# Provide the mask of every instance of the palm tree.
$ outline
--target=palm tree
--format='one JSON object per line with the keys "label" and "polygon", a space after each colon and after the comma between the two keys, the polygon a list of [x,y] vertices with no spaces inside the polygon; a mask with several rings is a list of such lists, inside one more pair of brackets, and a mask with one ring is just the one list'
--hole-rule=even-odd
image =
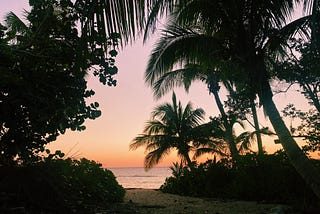
{"label": "palm tree", "polygon": [[[198,29],[187,29],[174,25],[168,25],[164,31],[152,53],[145,73],[145,80],[153,89],[155,97],[159,98],[174,87],[183,85],[187,93],[192,82],[199,80],[205,82],[208,86],[209,92],[214,95],[215,101],[222,116],[229,137],[226,139],[233,158],[236,161],[238,154],[232,132],[233,128],[229,123],[228,116],[224,109],[223,105],[219,96],[219,92],[220,88],[219,83],[221,80],[231,95],[237,94],[234,84],[235,80],[230,80],[230,76],[226,78],[226,76],[217,68],[208,68],[211,66],[217,66],[217,63],[209,65],[207,64],[203,65],[203,55],[207,55],[207,52],[204,53],[196,60],[201,61],[201,64],[184,64],[182,68],[171,70],[166,70],[173,68],[175,64],[183,64],[183,59],[188,57],[184,55],[180,58],[179,54],[186,54],[189,50],[192,51],[194,48],[206,46],[206,50],[213,50],[217,45],[214,41],[213,37],[207,36]],[[247,96],[249,99],[248,108],[251,108],[254,123],[252,124],[256,131],[254,133],[257,138],[258,150],[258,154],[263,154],[262,140],[258,120],[255,103],[255,95],[251,94]],[[236,87],[245,88],[245,85],[237,83]],[[213,48],[207,48],[212,44]],[[231,78],[236,80],[236,77]],[[228,68],[229,70],[235,68]],[[216,53],[219,54],[223,51]],[[190,54],[193,57],[191,52]]]}
{"label": "palm tree", "polygon": [[[235,114],[228,117],[229,122],[228,126],[232,127],[232,135],[234,142],[236,146],[236,150],[237,154],[244,154],[248,152],[252,152],[251,147],[252,142],[254,142],[255,138],[256,132],[267,135],[275,135],[267,128],[263,128],[252,132],[250,131],[245,131],[237,136],[234,127],[237,123],[245,130],[245,126],[242,120],[238,119]],[[217,144],[223,144],[227,142],[229,137],[227,134],[225,124],[223,120],[221,115],[218,117],[209,118],[212,120],[208,124],[208,126],[211,126],[211,135],[210,133],[211,138],[210,142],[206,145],[201,145],[201,147],[197,148],[194,154],[195,159],[199,157],[204,154],[216,152],[216,150],[210,147],[212,142],[214,142]]]}
{"label": "palm tree", "polygon": [[[109,8],[105,5],[97,5],[98,3],[103,4],[110,1],[92,1],[87,0],[85,5],[89,12],[93,8],[100,17],[98,25],[100,31],[107,29],[113,29],[103,22],[101,17],[106,14],[113,17],[121,17],[125,24],[126,30],[121,30],[124,34],[128,33],[132,35],[136,31],[132,29],[147,29],[145,38],[149,37],[147,33],[156,29],[158,17],[168,14],[175,14],[174,20],[178,23],[189,24],[203,23],[208,33],[210,31],[217,41],[217,46],[205,59],[209,57],[213,61],[224,61],[238,68],[237,72],[241,77],[240,79],[248,84],[250,90],[253,94],[257,94],[278,136],[281,143],[295,168],[311,187],[320,199],[320,178],[319,174],[307,157],[301,150],[291,135],[280,115],[272,99],[273,95],[269,82],[271,76],[266,62],[269,57],[275,58],[270,54],[281,46],[281,42],[286,41],[295,32],[311,23],[313,31],[313,34],[319,32],[315,24],[318,24],[319,5],[317,0],[305,0],[306,5],[313,5],[312,15],[307,15],[285,26],[286,19],[293,13],[294,3],[299,3],[301,0],[288,0],[276,1],[272,0],[250,1],[245,0],[241,1],[235,0],[222,1],[210,0],[188,0],[184,1],[180,0],[126,0],[116,7],[115,13],[110,12]],[[94,34],[96,16],[86,16],[91,22],[89,34]],[[209,48],[201,49],[197,47],[192,52],[200,51],[207,52]],[[119,23],[121,19],[109,19],[114,21]],[[131,21],[126,23],[126,18]],[[218,51],[221,55],[217,56]]]}
{"label": "palm tree", "polygon": [[[190,167],[194,166],[189,155],[189,153],[201,144],[206,144],[211,140],[207,126],[201,123],[204,119],[205,112],[201,108],[193,109],[192,104],[189,102],[184,109],[179,101],[179,103],[177,103],[175,92],[172,97],[172,104],[167,103],[157,106],[152,113],[152,119],[147,122],[142,134],[132,140],[134,141],[130,145],[130,149],[136,149],[142,146],[145,146],[148,153],[145,158],[144,165],[147,170],[158,163],[164,158],[164,156],[169,154],[172,149],[176,149],[180,158]],[[219,146],[221,145],[216,144],[217,152],[219,151]]]}
{"label": "palm tree", "polygon": [[[257,142],[258,150],[258,155],[263,155],[265,152],[263,148],[262,139],[261,135],[264,134],[259,131],[264,129],[266,128],[260,128],[257,111],[257,105],[255,101],[256,99],[256,95],[249,92],[246,90],[247,85],[239,83],[238,80],[236,83],[228,81],[229,82],[224,83],[225,87],[229,91],[231,99],[230,98],[228,99],[232,101],[231,103],[227,101],[227,105],[230,103],[230,107],[235,108],[237,109],[239,116],[240,117],[247,121],[255,130],[254,132],[253,132]],[[253,122],[251,122],[250,117],[249,119],[248,115],[252,115]]]}
{"label": "palm tree", "polygon": [[[273,95],[269,82],[270,76],[267,60],[274,57],[274,52],[282,48],[281,44],[296,32],[311,19],[307,16],[299,19],[287,25],[284,24],[288,15],[292,13],[293,9],[293,1],[283,1],[279,2],[267,1],[224,1],[222,2],[203,0],[201,1],[188,1],[177,6],[171,20],[177,23],[181,23],[185,26],[192,26],[194,30],[199,26],[204,26],[207,34],[197,37],[200,42],[194,43],[190,43],[195,38],[186,36],[183,40],[172,40],[158,49],[156,54],[160,56],[154,63],[154,68],[161,68],[157,74],[158,76],[169,69],[164,68],[165,60],[169,60],[177,62],[192,62],[201,60],[207,62],[209,57],[221,68],[226,63],[235,67],[239,67],[236,71],[239,77],[238,81],[244,82],[248,87],[248,91],[253,94],[257,94],[280,140],[292,163],[299,172],[320,198],[320,185],[319,174],[292,137],[281,117],[272,99]],[[169,48],[175,49],[178,46],[183,47],[176,51],[171,51],[171,54],[166,55]],[[211,37],[211,41],[203,41],[209,36]],[[149,78],[152,82],[157,76],[154,76]],[[183,57],[179,59],[176,58],[177,55]],[[193,48],[191,44],[197,44]],[[189,47],[184,46],[189,43]],[[175,64],[167,63],[171,66]],[[222,68],[221,72],[226,72]]]}
{"label": "palm tree", "polygon": [[[145,75],[146,81],[149,85],[153,87],[154,94],[156,98],[160,98],[164,94],[177,85],[183,85],[186,91],[188,92],[190,86],[193,81],[199,80],[205,82],[208,86],[209,92],[214,95],[214,98],[217,105],[223,121],[224,125],[226,128],[227,137],[225,139],[229,148],[232,157],[235,161],[237,159],[238,155],[235,142],[232,133],[232,126],[225,111],[221,100],[219,94],[220,87],[218,82],[219,80],[215,74],[215,72],[211,72],[210,69],[207,69],[200,65],[194,64],[188,64],[183,68],[170,71],[167,72],[157,78],[154,78],[154,73],[157,73],[153,66],[156,59],[154,59],[151,57],[149,61]],[[155,50],[161,49],[161,47],[156,46]],[[152,54],[152,56],[156,56],[156,54]],[[162,37],[165,41],[167,39]],[[153,83],[150,79],[152,79]],[[175,56],[178,57],[178,55]]]}

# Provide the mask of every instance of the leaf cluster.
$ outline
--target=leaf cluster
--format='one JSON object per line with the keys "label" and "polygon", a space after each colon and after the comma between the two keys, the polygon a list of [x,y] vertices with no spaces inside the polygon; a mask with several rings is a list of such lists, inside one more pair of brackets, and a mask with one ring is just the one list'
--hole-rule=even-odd
{"label": "leaf cluster", "polygon": [[[229,199],[262,201],[282,203],[291,203],[301,207],[310,205],[317,200],[311,190],[307,187],[305,183],[290,163],[288,158],[283,151],[279,151],[274,154],[259,156],[255,154],[248,154],[239,157],[237,165],[234,165],[231,160],[223,159],[217,161],[216,159],[208,161],[195,167],[191,170],[176,163],[172,168],[173,172],[173,176],[166,179],[165,183],[160,188],[162,192],[191,196],[220,198]],[[308,201],[308,205],[304,205],[299,202],[303,201]]]}
{"label": "leaf cluster", "polygon": [[84,123],[86,119],[94,119],[102,115],[97,102],[87,104],[86,99],[94,95],[94,91],[87,89],[86,74],[92,68],[100,70],[99,77],[102,84],[117,85],[113,77],[117,72],[114,58],[117,54],[116,50],[118,35],[113,33],[106,44],[113,47],[106,55],[103,51],[107,48],[101,48],[102,43],[95,37],[88,38],[78,30],[77,24],[82,15],[74,6],[73,2],[69,0],[42,0],[40,1],[30,1],[31,11],[26,13],[27,25],[11,12],[7,15],[6,26],[0,25],[0,109],[2,113],[0,119],[0,144],[1,164],[13,164],[16,156],[21,160],[30,160],[37,149],[42,151],[45,145],[55,140],[60,134],[64,134],[67,129],[81,131],[85,130]]}
{"label": "leaf cluster", "polygon": [[28,166],[20,166],[0,167],[1,181],[0,190],[8,196],[6,205],[2,206],[0,211],[4,213],[9,213],[11,209],[18,207],[23,207],[27,213],[96,213],[102,210],[108,210],[112,203],[122,202],[125,191],[117,182],[112,172],[101,167],[101,164],[83,158],[79,160],[73,160],[69,158],[63,159],[57,156],[53,157],[48,156],[43,160]]}
{"label": "leaf cluster", "polygon": [[320,150],[320,114],[317,110],[311,109],[309,111],[305,112],[298,109],[292,104],[290,104],[285,107],[283,111],[282,111],[284,116],[287,117],[291,118],[293,120],[298,120],[299,124],[298,126],[291,126],[291,131],[294,136],[302,138],[306,141],[307,145],[303,147],[305,151],[309,151],[313,152],[318,151]]}

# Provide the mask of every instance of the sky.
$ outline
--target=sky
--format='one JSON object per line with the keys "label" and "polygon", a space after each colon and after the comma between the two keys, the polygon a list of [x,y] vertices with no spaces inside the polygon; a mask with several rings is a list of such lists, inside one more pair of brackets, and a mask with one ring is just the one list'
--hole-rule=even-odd
{"label": "sky", "polygon": [[[157,38],[153,37],[144,46],[141,40],[136,41],[134,44],[124,47],[116,58],[116,63],[120,72],[116,76],[118,83],[116,87],[110,87],[100,84],[97,78],[90,76],[87,77],[88,87],[92,89],[97,93],[88,102],[98,101],[103,115],[95,120],[89,120],[85,121],[86,131],[78,132],[67,131],[66,134],[59,136],[57,141],[51,143],[48,147],[51,151],[60,150],[65,153],[67,157],[72,157],[79,158],[84,157],[88,159],[97,161],[107,168],[118,167],[142,167],[145,154],[143,148],[132,151],[129,150],[129,145],[134,137],[141,133],[147,120],[150,119],[150,114],[155,107],[160,104],[171,101],[171,92],[159,100],[155,100],[153,96],[151,88],[144,83],[144,73],[149,55]],[[189,93],[187,94],[181,89],[175,89],[177,99],[181,101],[184,107],[190,100],[196,108],[202,107],[206,113],[206,118],[218,115],[218,111],[214,101],[213,96],[209,95],[206,85],[202,83],[196,83],[191,86]],[[275,95],[274,99],[279,110],[283,109],[287,103],[295,103],[298,108],[307,109],[306,101],[299,93],[292,92]],[[27,0],[0,0],[0,9],[1,23],[3,23],[3,17],[7,12],[12,11],[18,14],[22,14],[23,9],[29,9]],[[174,152],[162,161],[158,166],[168,166],[178,160]],[[263,142],[266,149],[271,152],[281,148],[273,143],[273,140],[268,139]],[[270,123],[266,120],[262,109],[258,109],[259,116],[264,120],[260,122],[265,126],[271,127]],[[226,93],[222,90],[221,96],[224,100]]]}

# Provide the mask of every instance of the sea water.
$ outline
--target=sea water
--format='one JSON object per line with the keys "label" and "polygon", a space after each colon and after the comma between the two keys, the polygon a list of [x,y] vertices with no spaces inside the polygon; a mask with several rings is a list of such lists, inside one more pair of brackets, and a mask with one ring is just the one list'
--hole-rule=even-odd
{"label": "sea water", "polygon": [[119,184],[123,186],[125,188],[134,188],[155,189],[159,189],[162,184],[164,183],[166,178],[171,176],[172,173],[170,169],[166,167],[156,167],[151,169],[147,171],[146,172],[144,168],[137,167],[133,167],[135,168],[112,168],[108,169],[111,170],[114,174]]}

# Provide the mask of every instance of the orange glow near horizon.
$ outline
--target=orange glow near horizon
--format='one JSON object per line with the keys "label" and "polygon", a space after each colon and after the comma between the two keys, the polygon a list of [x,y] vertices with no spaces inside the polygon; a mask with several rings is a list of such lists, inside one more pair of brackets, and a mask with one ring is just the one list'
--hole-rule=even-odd
{"label": "orange glow near horizon", "polygon": [[[119,74],[115,77],[118,82],[117,87],[110,87],[104,86],[98,82],[98,79],[88,75],[88,88],[92,88],[96,93],[88,102],[99,102],[102,113],[101,117],[93,121],[87,120],[85,123],[87,130],[80,132],[67,131],[65,135],[59,136],[56,142],[51,143],[48,147],[51,151],[60,150],[65,153],[67,157],[73,157],[77,158],[84,157],[88,159],[97,161],[107,168],[118,167],[143,167],[144,155],[144,147],[134,151],[129,151],[129,145],[134,137],[142,132],[145,122],[150,118],[150,114],[155,106],[171,100],[171,92],[159,100],[154,100],[151,88],[146,86],[144,82],[144,73],[149,55],[157,38],[152,38],[146,45],[142,45],[142,41],[137,41],[134,45],[126,47],[122,50],[116,58],[116,63],[119,69]],[[181,101],[184,107],[189,100],[194,104],[194,108],[203,108],[206,112],[206,118],[218,115],[218,110],[215,104],[213,96],[210,96],[205,84],[200,83],[196,83],[191,86],[189,95],[181,89],[176,90],[177,99]],[[302,95],[295,92],[276,95],[274,99],[279,110],[283,109],[287,103],[295,103],[296,107],[305,110],[309,108],[307,102]],[[8,12],[12,11],[21,16],[23,9],[29,9],[27,0],[0,0],[0,12],[1,16]],[[170,166],[174,162],[179,161],[174,152],[163,160],[156,166]],[[264,145],[267,150],[271,152],[281,148],[281,146],[273,144],[273,140],[266,139]],[[264,126],[272,127],[265,117],[262,109],[259,109],[259,117]],[[221,93],[221,98],[226,100],[226,93],[222,88]],[[3,17],[1,17],[1,24],[3,19]]]}

